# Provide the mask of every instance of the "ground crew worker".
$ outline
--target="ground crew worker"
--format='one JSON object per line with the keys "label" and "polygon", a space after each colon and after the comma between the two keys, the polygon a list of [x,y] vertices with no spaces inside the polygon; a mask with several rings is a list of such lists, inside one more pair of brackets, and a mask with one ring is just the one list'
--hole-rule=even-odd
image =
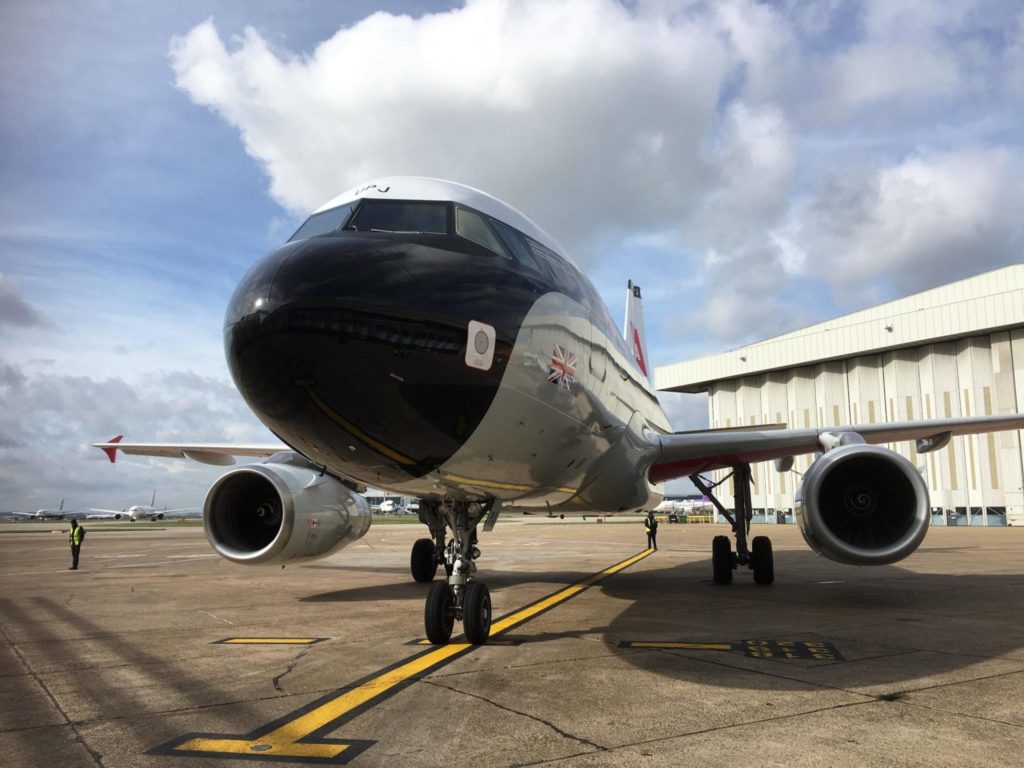
{"label": "ground crew worker", "polygon": [[648,548],[651,549],[657,550],[656,538],[657,532],[658,522],[654,515],[654,511],[649,511],[647,516],[644,521],[644,525],[647,536],[648,544]]}
{"label": "ground crew worker", "polygon": [[72,557],[72,565],[68,570],[77,570],[81,545],[84,537],[84,528],[79,527],[76,520],[72,520],[69,535],[69,540]]}

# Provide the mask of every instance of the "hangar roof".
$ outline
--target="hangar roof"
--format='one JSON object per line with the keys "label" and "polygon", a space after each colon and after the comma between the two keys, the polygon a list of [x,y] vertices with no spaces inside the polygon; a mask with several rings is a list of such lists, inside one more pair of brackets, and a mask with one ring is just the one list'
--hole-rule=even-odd
{"label": "hangar roof", "polygon": [[720,354],[655,368],[656,389],[691,393],[706,392],[714,382],[829,361],[937,342],[1024,325],[1024,264],[1015,264],[738,348]]}

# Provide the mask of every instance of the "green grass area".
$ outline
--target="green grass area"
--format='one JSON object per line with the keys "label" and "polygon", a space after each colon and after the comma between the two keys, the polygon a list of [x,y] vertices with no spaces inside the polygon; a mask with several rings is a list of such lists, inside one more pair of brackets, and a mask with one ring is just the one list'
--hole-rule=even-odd
{"label": "green grass area", "polygon": [[393,525],[416,524],[420,523],[418,516],[414,515],[398,515],[394,516],[390,515],[373,515],[372,520],[372,525]]}

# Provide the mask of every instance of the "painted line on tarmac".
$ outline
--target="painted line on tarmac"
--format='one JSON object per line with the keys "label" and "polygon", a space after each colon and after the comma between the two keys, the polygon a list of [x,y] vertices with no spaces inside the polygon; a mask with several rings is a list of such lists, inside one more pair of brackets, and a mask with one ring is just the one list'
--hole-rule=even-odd
{"label": "painted line on tarmac", "polygon": [[[487,645],[498,646],[518,646],[524,643],[524,639],[504,638],[500,638],[488,637]],[[433,645],[427,638],[419,638],[407,642],[406,645],[417,646],[428,646]]]}
{"label": "painted line on tarmac", "polygon": [[312,645],[326,640],[329,638],[294,638],[272,637],[233,637],[215,641],[210,644],[245,645]]}
{"label": "painted line on tarmac", "polygon": [[664,650],[717,651],[738,652],[752,658],[845,661],[845,658],[832,643],[811,641],[767,640],[746,640],[737,642],[705,643],[697,642],[648,641],[621,641],[618,647],[625,648]]}
{"label": "painted line on tarmac", "polygon": [[[182,757],[186,756],[334,764],[345,763],[373,745],[376,741],[329,738],[325,735],[398,693],[429,674],[482,646],[459,642],[426,649],[343,688],[326,695],[295,711],[243,735],[199,733],[187,734],[149,750],[147,754]],[[500,636],[569,600],[608,577],[618,573],[654,553],[649,549],[510,613],[492,623],[490,637],[497,641]]]}

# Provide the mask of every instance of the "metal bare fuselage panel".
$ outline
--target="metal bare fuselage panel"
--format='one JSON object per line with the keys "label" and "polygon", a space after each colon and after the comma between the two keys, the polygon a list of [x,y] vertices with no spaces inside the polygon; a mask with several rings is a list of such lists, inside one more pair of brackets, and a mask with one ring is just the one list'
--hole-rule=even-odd
{"label": "metal bare fuselage panel", "polygon": [[[547,293],[535,303],[523,321],[497,393],[480,424],[459,451],[430,474],[396,487],[396,491],[417,496],[467,499],[494,497],[524,508],[576,508],[595,511],[617,511],[656,504],[661,493],[647,482],[645,473],[616,472],[607,462],[616,461],[619,453],[629,467],[637,467],[636,454],[627,449],[629,429],[667,431],[668,425],[658,403],[637,371],[607,339],[586,308],[561,293]],[[614,490],[594,494],[600,473],[613,473],[619,478],[635,475],[634,484],[619,482]]]}

